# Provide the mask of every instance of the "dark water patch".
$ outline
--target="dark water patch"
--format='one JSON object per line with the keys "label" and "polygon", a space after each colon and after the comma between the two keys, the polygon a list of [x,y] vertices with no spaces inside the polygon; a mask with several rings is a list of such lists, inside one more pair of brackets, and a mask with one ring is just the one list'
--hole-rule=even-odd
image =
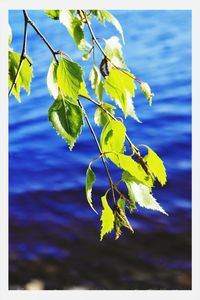
{"label": "dark water patch", "polygon": [[[97,239],[97,230],[92,222],[86,222],[83,227],[77,220],[73,224],[73,229],[65,225],[65,239],[60,238],[57,234],[54,237],[54,249],[49,246],[53,233],[48,232],[45,236],[41,227],[32,226],[31,231],[36,233],[37,241],[41,240],[40,247],[35,247],[30,244],[25,250],[29,253],[29,257],[19,260],[22,255],[19,249],[15,249],[10,257],[10,287],[12,290],[12,285],[24,290],[27,283],[36,278],[42,281],[44,285],[44,289],[69,289],[82,287],[87,289],[102,290],[109,290],[166,289],[191,289],[191,277],[190,268],[191,252],[190,237],[183,234],[171,235],[161,232],[153,235],[150,233],[147,234],[137,233],[133,236],[125,232],[124,237],[116,242],[107,237],[103,243]],[[21,239],[26,238],[29,230],[25,230],[21,235]],[[54,250],[58,252],[58,254],[55,259]],[[34,256],[34,251],[40,254]],[[71,233],[78,230],[80,233]]]}
{"label": "dark water patch", "polygon": [[[99,241],[100,218],[90,209],[86,210],[84,201],[79,197],[82,191],[72,192],[67,191],[57,192],[48,192],[41,191],[15,197],[10,200],[10,287],[15,286],[23,290],[28,282],[36,278],[42,281],[45,289],[70,289],[74,287],[83,287],[87,289],[122,289],[191,289],[190,271],[191,263],[191,247],[190,222],[182,217],[184,224],[179,231],[176,216],[165,217],[155,213],[153,218],[147,211],[139,209],[132,217],[131,223],[135,229],[134,236],[124,229],[123,235],[118,241],[114,241],[114,236],[106,237],[103,243]],[[12,213],[19,203],[25,210]],[[169,231],[174,226],[174,232]]]}

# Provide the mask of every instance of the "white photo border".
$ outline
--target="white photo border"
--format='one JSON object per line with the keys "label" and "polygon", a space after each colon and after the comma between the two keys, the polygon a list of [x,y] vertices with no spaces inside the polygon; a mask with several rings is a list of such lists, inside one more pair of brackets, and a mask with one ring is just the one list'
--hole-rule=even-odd
{"label": "white photo border", "polygon": [[[1,168],[0,189],[1,200],[0,201],[0,299],[5,300],[26,300],[39,298],[43,300],[82,299],[80,300],[100,299],[103,297],[112,297],[115,299],[135,299],[139,300],[148,298],[153,300],[160,299],[185,300],[195,300],[199,298],[200,292],[200,217],[200,194],[199,190],[200,150],[200,98],[199,94],[200,84],[199,74],[200,66],[200,36],[199,32],[200,24],[200,7],[197,0],[145,0],[135,1],[125,0],[121,3],[116,1],[100,0],[97,2],[89,0],[82,1],[80,0],[67,1],[57,0],[46,1],[32,0],[0,0],[0,52],[1,62],[0,85],[0,164]],[[192,290],[164,291],[147,290],[141,291],[136,290],[130,291],[56,291],[14,291],[8,290],[8,105],[5,105],[7,98],[7,74],[8,70],[7,65],[7,33],[8,11],[14,9],[69,9],[80,8],[89,9],[93,8],[98,9],[115,9],[160,10],[192,10]]]}

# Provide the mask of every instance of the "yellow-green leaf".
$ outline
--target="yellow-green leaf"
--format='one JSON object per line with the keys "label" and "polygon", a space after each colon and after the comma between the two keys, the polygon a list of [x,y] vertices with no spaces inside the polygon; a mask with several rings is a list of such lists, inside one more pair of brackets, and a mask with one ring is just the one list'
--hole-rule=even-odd
{"label": "yellow-green leaf", "polygon": [[104,21],[110,22],[117,30],[121,35],[123,42],[124,44],[124,37],[122,28],[119,22],[111,13],[106,10],[91,10],[92,14],[103,24],[106,22]]}
{"label": "yellow-green leaf", "polygon": [[124,147],[125,137],[126,129],[123,123],[119,121],[115,120],[112,120],[108,121],[103,129],[101,134],[100,141],[101,147],[103,152],[114,152],[119,153],[123,151]]}
{"label": "yellow-green leaf", "polygon": [[90,98],[89,94],[87,90],[85,81],[83,80],[81,83],[79,93],[79,95],[83,97]]}
{"label": "yellow-green leaf", "polygon": [[[94,119],[95,123],[99,126],[104,126],[110,119],[111,121],[111,116],[108,115],[101,107],[97,107],[95,112]],[[114,115],[114,112],[115,106],[112,105],[107,103],[101,103],[101,106],[112,115]]]}
{"label": "yellow-green leaf", "polygon": [[103,89],[103,84],[101,78],[101,74],[97,65],[95,64],[94,64],[89,76],[90,82],[91,80],[91,85],[94,90],[95,93],[100,103],[102,101]]}
{"label": "yellow-green leaf", "polygon": [[59,17],[60,21],[67,29],[70,35],[71,35],[79,49],[86,51],[90,49],[90,47],[89,43],[85,41],[84,36],[83,25],[84,25],[80,19],[74,14],[74,10],[61,10],[60,13]]}
{"label": "yellow-green leaf", "polygon": [[103,208],[102,213],[100,220],[101,220],[102,224],[100,235],[100,239],[102,242],[102,240],[105,235],[106,234],[112,231],[114,227],[114,215],[112,210],[108,204],[106,197],[106,193],[101,199]]}
{"label": "yellow-green leaf", "polygon": [[57,99],[59,93],[57,79],[57,72],[58,64],[54,61],[56,60],[52,60],[52,61],[49,68],[47,76],[47,85],[49,92],[53,97],[55,99]]}
{"label": "yellow-green leaf", "polygon": [[131,97],[129,92],[126,93],[127,99],[126,97],[127,103],[127,111],[126,109],[127,115],[128,115],[132,117],[134,119],[139,123],[142,123],[139,119],[136,113],[133,101]]}
{"label": "yellow-green leaf", "polygon": [[155,94],[151,92],[151,89],[149,85],[147,84],[149,83],[143,82],[142,82],[140,86],[140,88],[143,94],[144,94],[148,101],[150,106],[152,105],[152,99],[154,95]]}
{"label": "yellow-green leaf", "polygon": [[59,16],[60,10],[44,10],[44,11],[48,16],[49,17],[52,19],[57,20],[59,19]]}
{"label": "yellow-green leaf", "polygon": [[58,134],[60,134],[63,139],[64,139],[68,144],[71,151],[77,139],[79,134],[81,133],[82,127],[84,123],[84,114],[81,108],[76,104],[71,101],[69,101],[65,99],[58,99],[60,100],[56,100],[50,108],[48,113],[49,119],[53,126],[56,130]]}
{"label": "yellow-green leaf", "polygon": [[126,71],[122,71],[118,69],[111,69],[109,74],[106,78],[104,82],[104,87],[106,91],[122,110],[126,118],[129,115],[133,116],[133,114],[130,101],[132,102],[132,98],[135,94],[136,84],[135,86],[134,80],[135,76],[130,73]]}
{"label": "yellow-green leaf", "polygon": [[81,67],[76,63],[61,57],[60,60],[57,70],[57,82],[59,87],[64,95],[75,100],[77,100],[83,79],[82,77],[83,73],[83,71]]}
{"label": "yellow-green leaf", "polygon": [[122,52],[122,47],[119,41],[119,38],[115,36],[110,37],[112,38],[106,39],[105,40],[105,47],[104,52],[105,52],[107,57],[111,60],[114,65],[120,68],[128,69],[127,68],[127,67],[124,60]]}
{"label": "yellow-green leaf", "polygon": [[98,212],[94,209],[93,205],[92,196],[92,188],[94,181],[95,183],[96,178],[94,173],[93,170],[92,170],[90,165],[89,164],[86,174],[86,197],[89,204],[92,209],[97,213]]}
{"label": "yellow-green leaf", "polygon": [[114,164],[123,170],[126,171],[132,175],[135,179],[144,184],[150,188],[153,186],[153,182],[150,176],[145,173],[145,172],[140,165],[140,164],[133,160],[130,156],[119,153],[113,153],[105,155],[114,163]]}
{"label": "yellow-green leaf", "polygon": [[131,175],[126,172],[125,172],[122,177],[122,180],[126,183],[128,190],[129,196],[131,200],[138,203],[141,207],[145,207],[145,208],[159,211],[163,213],[164,214],[168,215],[160,205],[150,192],[150,190],[148,187],[141,183],[135,180],[134,177],[130,176]]}
{"label": "yellow-green leaf", "polygon": [[148,154],[144,157],[144,161],[147,162],[147,165],[150,170],[155,176],[161,184],[162,186],[166,184],[167,178],[165,167],[163,162],[160,158],[150,147],[146,146],[146,147],[148,150]]}
{"label": "yellow-green leaf", "polygon": [[[20,98],[20,91],[22,86],[25,89],[28,94],[30,94],[30,85],[32,78],[33,74],[32,69],[31,60],[27,55],[27,59],[25,58],[23,59],[19,73],[15,84],[12,90],[12,93],[19,102],[21,101]],[[9,51],[9,63],[8,70],[9,68],[8,81],[8,82],[10,89],[15,79],[20,61],[20,54],[17,54],[19,53],[13,51]]]}
{"label": "yellow-green leaf", "polygon": [[133,233],[134,233],[134,231],[129,221],[126,216],[125,211],[125,199],[120,197],[118,201],[116,207],[115,205],[114,213],[115,219],[114,226],[116,234],[115,240],[116,239],[118,239],[120,237],[121,233],[121,227],[123,226],[127,228]]}

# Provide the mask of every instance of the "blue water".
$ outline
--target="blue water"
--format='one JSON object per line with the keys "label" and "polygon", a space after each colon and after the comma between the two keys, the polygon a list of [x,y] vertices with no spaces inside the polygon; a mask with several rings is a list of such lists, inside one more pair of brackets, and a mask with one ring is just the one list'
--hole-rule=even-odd
{"label": "blue water", "polygon": [[[53,101],[48,92],[46,84],[46,76],[52,55],[30,26],[28,33],[28,55],[33,59],[34,76],[31,87],[31,96],[22,91],[22,103],[20,104],[11,96],[9,104],[9,176],[10,218],[10,254],[11,258],[10,271],[20,275],[20,262],[35,261],[47,257],[60,261],[72,256],[70,242],[81,240],[81,246],[89,240],[95,249],[99,248],[98,234],[100,226],[99,217],[92,212],[86,202],[84,189],[86,169],[90,161],[99,154],[86,125],[72,152],[68,151],[68,146],[55,132],[48,121],[47,111]],[[126,42],[123,48],[124,57],[131,71],[139,78],[149,83],[155,95],[152,107],[149,107],[147,101],[141,94],[138,87],[134,101],[137,113],[143,124],[139,124],[130,118],[125,121],[130,137],[135,145],[145,143],[155,150],[164,161],[169,179],[165,188],[155,188],[154,195],[165,210],[169,213],[169,217],[147,210],[138,208],[135,216],[129,218],[138,235],[144,236],[144,246],[147,236],[156,237],[155,244],[160,241],[157,236],[166,236],[165,241],[171,243],[171,237],[180,238],[188,250],[190,245],[191,223],[191,11],[113,11],[114,14],[122,24]],[[88,89],[93,95],[87,78],[93,61],[85,62],[81,60],[81,54],[68,34],[64,26],[46,17],[42,11],[30,11],[29,14],[55,49],[64,51],[70,55],[73,60],[81,64],[85,70],[85,78]],[[181,250],[176,259],[171,257],[178,247],[169,247],[167,254],[160,253],[162,259],[157,254],[155,245],[155,253],[140,253],[142,262],[147,266],[146,261],[153,266],[163,263],[163,269],[190,271],[190,251]],[[23,19],[21,11],[10,11],[9,19],[13,30],[13,41],[11,46],[17,51],[21,51],[23,31]],[[99,198],[109,186],[102,164],[98,162],[94,166],[98,181],[95,184],[95,205],[99,211]],[[98,37],[108,37],[118,34],[112,25],[101,26],[95,20],[93,26]],[[83,99],[82,103],[92,119],[95,109],[92,104]],[[181,288],[178,282],[168,286],[156,284],[147,285],[147,288]],[[121,247],[127,242],[124,237],[113,244]],[[107,288],[93,283],[88,281],[83,284],[96,288]],[[118,178],[115,167],[110,163],[109,168],[114,177]],[[134,246],[135,236],[128,237],[128,243]],[[105,246],[113,241],[108,237],[104,243]],[[135,285],[141,290],[146,287],[144,281],[142,286]],[[129,282],[130,278],[122,280],[118,282]],[[84,258],[79,258],[80,264],[84,262]],[[88,239],[89,234],[92,225],[93,231]],[[98,135],[101,129],[95,128]],[[16,282],[12,276],[11,284]],[[102,261],[106,261],[105,252]],[[118,285],[113,283],[111,289]],[[53,236],[49,238],[49,230]],[[18,284],[23,287],[23,281]],[[131,289],[128,284],[124,287]],[[109,100],[105,94],[104,99]],[[122,115],[118,109],[117,114]]]}

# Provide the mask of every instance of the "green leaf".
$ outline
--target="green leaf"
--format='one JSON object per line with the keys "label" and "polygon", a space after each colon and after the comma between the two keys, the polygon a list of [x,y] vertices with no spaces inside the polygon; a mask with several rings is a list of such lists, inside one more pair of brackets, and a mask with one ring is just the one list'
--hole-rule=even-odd
{"label": "green leaf", "polygon": [[135,179],[144,184],[150,188],[153,186],[153,182],[150,176],[145,173],[145,172],[140,165],[140,164],[133,160],[130,156],[119,153],[113,153],[105,155],[116,165],[116,166],[125,171],[126,171],[132,175]]}
{"label": "green leaf", "polygon": [[122,122],[114,120],[109,120],[111,121],[108,121],[102,131],[100,139],[100,144],[103,152],[113,152],[120,153],[124,149],[124,145],[125,139],[126,129]]}
{"label": "green leaf", "polygon": [[120,197],[117,203],[117,205],[125,214],[125,208],[126,200],[124,198]]}
{"label": "green leaf", "polygon": [[105,235],[106,234],[112,231],[114,227],[114,215],[112,210],[108,204],[106,197],[106,193],[101,199],[103,208],[101,218],[102,226],[100,234],[100,238],[101,242],[102,240]]}
{"label": "green leaf", "polygon": [[77,100],[79,93],[80,88],[83,80],[82,76],[83,72],[82,68],[76,63],[73,62],[62,57],[61,56],[60,61],[57,70],[57,79],[58,85],[61,90],[64,94],[66,96],[75,100]]}
{"label": "green leaf", "polygon": [[163,162],[160,158],[150,147],[146,146],[145,146],[148,150],[148,154],[145,156],[143,160],[148,163],[147,164],[147,165],[150,170],[155,176],[161,184],[162,186],[166,184],[167,180],[167,177],[165,167]]}
{"label": "green leaf", "polygon": [[150,106],[152,105],[152,98],[154,95],[155,94],[151,92],[151,89],[149,85],[147,84],[149,83],[143,82],[142,82],[140,86],[140,88],[143,94],[144,94],[148,101]]}
{"label": "green leaf", "polygon": [[134,231],[131,225],[126,216],[125,211],[125,199],[121,197],[120,197],[115,208],[114,213],[115,218],[114,227],[116,232],[116,236],[115,239],[118,239],[120,237],[121,233],[121,227],[123,226],[127,228],[133,233],[134,233]]}
{"label": "green leaf", "polygon": [[93,202],[92,199],[92,188],[94,181],[95,183],[96,178],[94,173],[93,170],[92,170],[90,165],[89,164],[86,174],[86,197],[89,204],[92,209],[98,214],[97,212],[94,208],[92,202]]}
{"label": "green leaf", "polygon": [[8,45],[10,45],[12,41],[12,31],[10,26],[8,23]]}
{"label": "green leaf", "polygon": [[57,72],[58,64],[54,61],[56,60],[52,60],[52,61],[49,68],[47,76],[47,85],[49,92],[53,97],[55,99],[57,99],[59,93],[57,79]]}
{"label": "green leaf", "polygon": [[134,177],[130,176],[127,172],[125,174],[124,172],[122,179],[125,183],[127,185],[129,196],[131,200],[138,203],[141,207],[145,207],[145,208],[159,211],[163,213],[164,214],[168,215],[160,205],[150,192],[149,188],[143,184],[137,181],[135,181]]}
{"label": "green leaf", "polygon": [[56,130],[58,134],[60,134],[63,139],[68,143],[70,149],[71,151],[77,139],[79,134],[81,133],[82,127],[84,123],[84,114],[81,108],[76,104],[71,101],[65,99],[63,100],[56,100],[50,108],[48,112],[49,120],[52,124],[53,126]]}
{"label": "green leaf", "polygon": [[105,21],[110,22],[117,30],[121,35],[123,42],[124,44],[124,37],[122,28],[118,20],[109,12],[105,10],[91,10],[91,12],[98,20],[99,21],[104,25]]}
{"label": "green leaf", "polygon": [[83,24],[80,19],[76,16],[74,15],[74,11],[70,10],[62,10],[59,17],[60,21],[67,29],[69,33],[72,37],[79,48],[80,49],[86,51],[90,48],[90,45],[85,41],[84,37]]}
{"label": "green leaf", "polygon": [[127,67],[124,60],[122,52],[122,47],[119,41],[119,38],[115,36],[113,36],[109,39],[105,39],[105,43],[106,45],[104,51],[105,52],[107,57],[111,60],[114,65],[120,68],[128,69],[127,68]]}
{"label": "green leaf", "polygon": [[129,92],[127,92],[127,99],[126,97],[127,104],[126,113],[134,119],[139,123],[142,123],[139,119],[136,113],[133,101],[131,97]]}
{"label": "green leaf", "polygon": [[93,88],[96,95],[100,103],[102,101],[103,89],[103,84],[101,78],[101,74],[97,65],[95,64],[94,64],[89,76],[89,78],[91,82],[91,87]]}
{"label": "green leaf", "polygon": [[134,91],[136,88],[134,81],[135,76],[128,72],[119,70],[117,69],[112,69],[109,74],[106,78],[104,82],[104,87],[106,91],[122,110],[126,118],[130,114],[133,118],[134,112],[133,106],[132,102],[131,98],[135,95]]}
{"label": "green leaf", "polygon": [[130,183],[134,181],[135,179],[134,177],[130,175],[131,174],[126,171],[124,171],[122,175],[122,181],[126,184],[128,191],[129,198],[130,200],[129,205],[129,209],[132,214],[133,210],[137,208],[136,206],[136,202],[132,192],[131,185]]}
{"label": "green leaf", "polygon": [[[94,119],[95,123],[99,126],[104,126],[110,119],[111,121],[111,118],[102,108],[98,107],[97,107],[95,112]],[[115,106],[112,105],[107,103],[101,103],[101,106],[112,115],[114,115],[114,112]]]}
{"label": "green leaf", "polygon": [[90,97],[88,93],[84,79],[81,83],[79,93],[79,95],[83,97],[90,98]]}
{"label": "green leaf", "polygon": [[[31,60],[27,55],[27,59],[23,59],[19,73],[15,84],[12,90],[12,93],[19,102],[21,101],[20,98],[20,91],[22,86],[25,89],[28,94],[30,94],[30,85],[33,74],[32,69]],[[20,64],[20,56],[17,52],[9,51],[9,63],[8,70],[9,68],[8,81],[8,82],[10,89],[15,79],[19,64]]]}
{"label": "green leaf", "polygon": [[44,10],[44,11],[48,16],[49,17],[55,20],[58,20],[59,18],[59,16],[60,10]]}

